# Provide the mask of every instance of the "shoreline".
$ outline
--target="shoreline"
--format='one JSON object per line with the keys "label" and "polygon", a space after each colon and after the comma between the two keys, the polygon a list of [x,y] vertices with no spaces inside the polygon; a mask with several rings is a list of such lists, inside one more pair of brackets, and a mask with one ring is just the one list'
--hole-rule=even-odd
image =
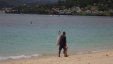
{"label": "shoreline", "polygon": [[85,64],[97,64],[101,63],[106,64],[111,64],[113,59],[113,48],[112,50],[108,50],[99,52],[88,53],[82,54],[69,54],[69,57],[63,57],[63,55],[60,56],[62,57],[57,57],[57,55],[50,55],[35,57],[28,58],[14,59],[2,60],[1,59],[0,64],[37,64],[35,63],[42,64],[80,64],[78,63]]}
{"label": "shoreline", "polygon": [[101,16],[112,17],[113,15],[89,15],[91,14],[87,15],[82,14],[80,15],[68,14],[59,14],[61,15],[57,14],[37,14],[27,13],[29,14],[23,13],[18,14],[20,13],[2,13],[5,14],[12,14],[17,15],[15,14],[20,15],[48,15],[52,16],[50,15],[55,16]]}
{"label": "shoreline", "polygon": [[[47,53],[37,54],[39,53],[33,54],[24,54],[16,55],[4,56],[0,56],[0,61],[14,60],[26,59],[39,58],[52,57],[53,56],[57,57],[58,56],[57,53],[58,52],[54,53]],[[91,54],[103,52],[109,51],[113,51],[113,47],[112,49],[107,49],[95,50],[91,49],[93,50],[84,50],[74,51],[72,52],[73,51],[68,51],[69,56],[72,55],[80,55]],[[63,56],[63,53],[61,51],[61,56]]]}

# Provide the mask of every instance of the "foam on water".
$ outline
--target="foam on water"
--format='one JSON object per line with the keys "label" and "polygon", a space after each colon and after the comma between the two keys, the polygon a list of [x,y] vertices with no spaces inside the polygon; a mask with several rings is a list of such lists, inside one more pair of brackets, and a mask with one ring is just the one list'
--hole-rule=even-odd
{"label": "foam on water", "polygon": [[25,55],[13,56],[4,57],[0,57],[0,60],[4,60],[13,59],[22,59],[22,58],[26,59],[34,57],[37,57],[41,55],[37,54],[33,54],[31,55]]}

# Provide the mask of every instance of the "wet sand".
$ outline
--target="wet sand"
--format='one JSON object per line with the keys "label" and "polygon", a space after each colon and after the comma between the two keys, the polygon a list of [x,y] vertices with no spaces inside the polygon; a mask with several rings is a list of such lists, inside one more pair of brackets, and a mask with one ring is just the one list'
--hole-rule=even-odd
{"label": "wet sand", "polygon": [[0,64],[113,64],[113,50],[109,50],[107,51],[94,53],[88,54],[79,54],[71,55],[68,57],[63,57],[63,55],[60,57],[55,56],[57,55],[50,56],[52,55],[43,57],[36,58],[24,59],[6,60],[2,61],[4,60],[0,61]]}

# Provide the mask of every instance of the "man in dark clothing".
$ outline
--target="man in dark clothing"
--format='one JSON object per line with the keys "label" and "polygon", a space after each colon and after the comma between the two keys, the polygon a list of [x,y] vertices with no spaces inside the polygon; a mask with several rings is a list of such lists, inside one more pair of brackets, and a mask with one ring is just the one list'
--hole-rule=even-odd
{"label": "man in dark clothing", "polygon": [[63,52],[65,57],[69,56],[67,54],[67,48],[66,37],[66,33],[64,31],[60,38],[59,47],[59,55],[58,56],[60,57],[61,50],[63,49],[65,51]]}

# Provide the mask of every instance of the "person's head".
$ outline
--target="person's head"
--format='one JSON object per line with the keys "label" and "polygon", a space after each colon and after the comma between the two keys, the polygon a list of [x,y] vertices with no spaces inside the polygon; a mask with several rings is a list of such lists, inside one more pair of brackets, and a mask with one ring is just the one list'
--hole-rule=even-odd
{"label": "person's head", "polygon": [[66,35],[66,32],[64,30],[63,35]]}
{"label": "person's head", "polygon": [[59,35],[62,33],[59,31],[58,34]]}

